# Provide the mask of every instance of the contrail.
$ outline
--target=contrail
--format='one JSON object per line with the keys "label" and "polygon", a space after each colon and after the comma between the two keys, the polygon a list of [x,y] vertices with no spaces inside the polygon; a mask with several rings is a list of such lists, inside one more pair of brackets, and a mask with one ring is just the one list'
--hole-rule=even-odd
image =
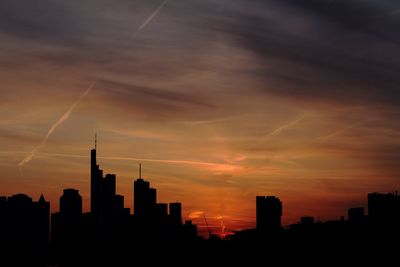
{"label": "contrail", "polygon": [[255,114],[242,114],[244,115],[239,115],[223,117],[208,120],[190,121],[182,121],[181,123],[189,125],[194,125],[211,124],[221,122],[223,122],[233,120],[250,116]]}
{"label": "contrail", "polygon": [[138,31],[140,31],[148,25],[158,14],[161,10],[167,3],[170,0],[167,0],[163,1],[157,9],[146,19],[138,29]]}
{"label": "contrail", "polygon": [[274,130],[268,134],[264,136],[263,140],[267,140],[274,136],[278,135],[283,131],[297,124],[301,121],[305,119],[308,116],[304,115],[299,118],[284,125]]}
{"label": "contrail", "polygon": [[344,133],[347,131],[352,129],[363,125],[373,120],[367,120],[369,121],[359,122],[358,122],[354,124],[348,126],[342,129],[336,131],[328,135],[316,138],[314,141],[320,143],[326,142],[328,140]]}
{"label": "contrail", "polygon": [[166,163],[173,164],[194,165],[203,166],[214,167],[218,167],[231,166],[228,164],[219,163],[205,162],[198,161],[184,160],[179,160],[159,159],[150,159],[142,158],[122,157],[97,157],[100,159],[112,160],[133,161],[142,161],[153,162]]}
{"label": "contrail", "polygon": [[[79,98],[57,122],[53,124],[40,144],[31,151],[30,154],[19,163],[18,166],[23,166],[31,161],[38,151],[43,147],[44,147],[48,139],[51,135],[63,122],[67,120],[75,108],[87,95],[93,87],[94,86],[96,82],[93,82],[88,88]],[[164,0],[160,5],[142,24],[138,29],[138,31],[140,31],[146,27],[158,14],[162,9],[169,1],[170,0]]]}
{"label": "contrail", "polygon": [[[140,158],[130,157],[108,156],[99,156],[98,159],[110,160],[131,161],[154,162],[158,163],[173,164],[186,165],[197,166],[214,167],[218,168],[219,167],[231,167],[235,165],[220,163],[208,162],[198,161],[186,160],[164,159],[158,159]],[[47,157],[82,158],[87,158],[90,156],[84,155],[69,154],[55,153],[40,153],[37,148],[34,155]],[[0,154],[23,153],[27,153],[22,151],[0,151]],[[40,144],[39,149],[44,145]]]}
{"label": "contrail", "polygon": [[33,149],[28,156],[21,161],[18,165],[18,166],[22,166],[30,162],[38,151],[43,147],[44,147],[48,139],[51,135],[62,123],[68,119],[75,108],[89,93],[94,86],[96,82],[93,82],[83,94],[79,97],[77,101],[75,101],[67,111],[67,112],[63,114],[61,118],[53,124],[51,128],[50,128],[40,144]]}

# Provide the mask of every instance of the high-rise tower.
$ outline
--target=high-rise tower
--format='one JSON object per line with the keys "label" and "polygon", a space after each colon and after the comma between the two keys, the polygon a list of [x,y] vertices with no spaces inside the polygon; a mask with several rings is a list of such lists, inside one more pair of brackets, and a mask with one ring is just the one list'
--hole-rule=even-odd
{"label": "high-rise tower", "polygon": [[155,212],[156,204],[156,189],[150,187],[150,183],[141,178],[141,165],[139,165],[139,178],[134,183],[134,214],[138,221],[147,221],[151,219]]}
{"label": "high-rise tower", "polygon": [[100,169],[98,164],[97,163],[97,157],[96,153],[97,147],[97,134],[95,137],[95,148],[91,150],[91,199],[90,203],[91,203],[90,207],[91,213],[95,214],[99,213],[100,206],[99,206],[101,202],[101,184],[103,175],[103,171]]}

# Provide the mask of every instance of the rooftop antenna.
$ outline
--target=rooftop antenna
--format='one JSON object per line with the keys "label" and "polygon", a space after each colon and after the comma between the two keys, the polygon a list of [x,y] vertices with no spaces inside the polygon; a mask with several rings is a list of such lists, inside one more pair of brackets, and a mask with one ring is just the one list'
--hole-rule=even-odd
{"label": "rooftop antenna", "polygon": [[97,150],[97,131],[95,134],[95,150]]}
{"label": "rooftop antenna", "polygon": [[141,180],[141,172],[142,174],[141,167],[141,163],[139,163],[139,177]]}

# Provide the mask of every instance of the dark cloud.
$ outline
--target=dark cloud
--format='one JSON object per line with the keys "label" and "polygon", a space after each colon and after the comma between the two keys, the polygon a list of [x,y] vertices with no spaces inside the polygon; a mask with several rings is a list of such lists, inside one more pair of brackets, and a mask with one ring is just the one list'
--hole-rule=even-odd
{"label": "dark cloud", "polygon": [[162,89],[139,86],[132,84],[108,80],[102,80],[96,86],[96,94],[103,99],[102,103],[112,102],[113,108],[120,108],[126,112],[131,113],[137,116],[144,116],[152,118],[163,119],[173,116],[174,118],[179,117],[184,117],[197,112],[200,109],[207,109],[211,111],[217,109],[206,96],[200,93],[190,92],[179,92]]}
{"label": "dark cloud", "polygon": [[[265,92],[287,98],[361,104],[369,103],[398,106],[400,101],[400,74],[400,31],[400,18],[395,15],[400,6],[396,1],[340,0],[237,0],[171,1],[145,31],[138,33],[136,28],[159,6],[159,1],[99,0],[85,0],[75,3],[58,0],[2,0],[0,4],[0,35],[6,44],[9,36],[27,41],[26,45],[10,43],[13,61],[6,58],[0,61],[1,66],[18,66],[16,60],[25,63],[43,61],[59,66],[86,67],[109,72],[146,73],[150,76],[174,77],[195,69],[205,68],[218,72],[211,64],[204,64],[200,57],[207,58],[222,42],[226,42],[226,32],[232,44],[253,53],[257,67],[239,66],[240,75],[261,80]],[[37,47],[31,43],[46,45]]]}
{"label": "dark cloud", "polygon": [[400,26],[400,19],[396,16],[392,16],[393,6],[383,6],[378,3],[372,4],[365,1],[334,1],[290,0],[272,1],[245,1],[248,7],[252,2],[254,7],[232,13],[230,18],[224,20],[225,30],[232,35],[235,43],[253,53],[261,68],[251,74],[262,78],[266,85],[264,91],[281,96],[349,103],[367,103],[388,104],[396,106],[400,103],[400,45],[400,34],[397,30]]}
{"label": "dark cloud", "polygon": [[0,3],[0,31],[11,36],[23,39],[62,44],[62,43],[77,44],[83,31],[83,26],[79,25],[71,9],[63,1],[41,0],[36,1],[22,0],[2,0]]}
{"label": "dark cloud", "polygon": [[38,0],[34,2],[27,0],[5,0],[0,2],[0,48],[8,52],[0,58],[0,68],[16,68],[28,65],[50,65],[65,68],[79,68],[82,74],[86,69],[100,71],[122,73],[134,73],[146,76],[155,76],[172,77],[186,73],[195,68],[203,67],[204,63],[202,57],[210,51],[208,44],[209,40],[214,38],[215,33],[211,31],[200,22],[204,22],[205,17],[201,16],[197,19],[193,19],[193,13],[198,6],[194,0],[183,3],[170,1],[156,17],[145,29],[139,32],[138,28],[154,11],[160,4],[159,0],[134,1],[126,0],[84,0],[77,2],[71,2],[59,0]]}

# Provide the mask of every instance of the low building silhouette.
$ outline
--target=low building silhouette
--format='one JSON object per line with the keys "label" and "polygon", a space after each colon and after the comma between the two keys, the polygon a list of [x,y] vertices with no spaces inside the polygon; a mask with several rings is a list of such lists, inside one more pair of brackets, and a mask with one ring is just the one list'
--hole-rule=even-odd
{"label": "low building silhouette", "polygon": [[18,194],[8,197],[0,197],[1,238],[3,242],[7,243],[11,246],[15,245],[22,248],[23,246],[30,247],[43,248],[47,246],[49,241],[49,230],[50,208],[50,203],[46,201],[43,195],[41,195],[38,201],[33,201],[32,198],[24,194]]}
{"label": "low building silhouette", "polygon": [[400,222],[400,197],[397,192],[384,194],[375,192],[376,193],[368,193],[368,219],[371,224],[380,225],[398,225]]}
{"label": "low building silhouette", "polygon": [[313,225],[314,223],[314,217],[310,216],[304,216],[300,218],[300,224],[303,225]]}
{"label": "low building silhouette", "polygon": [[259,233],[275,233],[280,231],[282,227],[281,225],[282,209],[282,203],[278,197],[272,196],[256,196],[256,227]]}
{"label": "low building silhouette", "polygon": [[193,224],[191,220],[186,220],[183,226],[184,235],[184,239],[189,240],[195,240],[198,238],[198,234],[197,225]]}
{"label": "low building silhouette", "polygon": [[356,207],[354,208],[350,208],[348,211],[348,221],[351,223],[359,224],[364,223],[365,219],[364,208],[360,207]]}

